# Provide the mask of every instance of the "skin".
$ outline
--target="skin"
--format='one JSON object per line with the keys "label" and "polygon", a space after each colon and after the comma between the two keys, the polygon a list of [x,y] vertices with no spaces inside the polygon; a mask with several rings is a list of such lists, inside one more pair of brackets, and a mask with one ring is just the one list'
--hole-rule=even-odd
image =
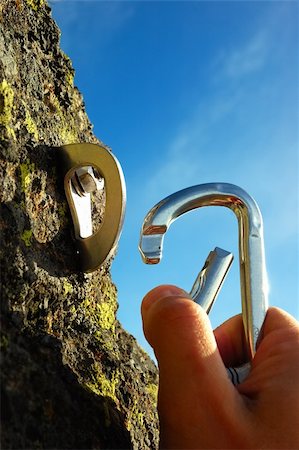
{"label": "skin", "polygon": [[148,341],[153,348],[159,365],[159,384],[158,407],[160,422],[160,449],[299,449],[299,324],[292,316],[277,308],[269,308],[263,327],[262,333],[249,376],[243,383],[235,387],[227,377],[225,366],[237,366],[246,361],[242,320],[240,315],[230,319],[213,332],[208,317],[201,307],[192,301],[186,292],[174,286],[165,285],[155,288],[146,295],[142,303],[142,312],[144,332]]}

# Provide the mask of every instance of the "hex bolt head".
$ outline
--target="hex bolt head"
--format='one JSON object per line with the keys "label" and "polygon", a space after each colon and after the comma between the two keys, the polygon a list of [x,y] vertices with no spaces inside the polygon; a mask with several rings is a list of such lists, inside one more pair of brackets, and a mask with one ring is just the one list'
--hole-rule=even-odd
{"label": "hex bolt head", "polygon": [[79,176],[78,177],[81,187],[84,192],[85,193],[89,193],[93,192],[97,190],[97,185],[95,179],[95,177],[91,175],[91,174],[87,172],[88,173],[84,173]]}
{"label": "hex bolt head", "polygon": [[97,171],[96,171],[90,166],[84,167],[77,169],[72,179],[72,184],[78,195],[83,196],[99,190],[103,189],[104,184],[104,180],[100,178],[100,176]]}

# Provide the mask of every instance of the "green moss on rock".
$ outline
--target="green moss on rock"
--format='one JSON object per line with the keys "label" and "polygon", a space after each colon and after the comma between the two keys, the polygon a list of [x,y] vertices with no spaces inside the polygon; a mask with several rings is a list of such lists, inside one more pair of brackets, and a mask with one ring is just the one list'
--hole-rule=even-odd
{"label": "green moss on rock", "polygon": [[24,242],[26,247],[30,247],[31,246],[32,232],[33,234],[32,230],[31,230],[25,229],[27,230],[24,230],[21,236],[22,241]]}

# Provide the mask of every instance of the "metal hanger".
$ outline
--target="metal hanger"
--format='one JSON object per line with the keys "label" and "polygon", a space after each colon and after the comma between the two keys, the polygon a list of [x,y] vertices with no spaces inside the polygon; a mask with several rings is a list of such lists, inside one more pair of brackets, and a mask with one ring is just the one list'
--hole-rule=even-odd
{"label": "metal hanger", "polygon": [[[65,193],[70,209],[74,225],[74,232],[81,263],[81,269],[85,272],[92,272],[102,265],[113,255],[119,239],[123,223],[126,203],[126,193],[124,176],[120,164],[112,153],[107,149],[99,145],[87,143],[79,143],[61,146],[60,151],[64,180]],[[104,216],[99,230],[93,233],[92,226],[91,193],[105,188],[106,202]]]}

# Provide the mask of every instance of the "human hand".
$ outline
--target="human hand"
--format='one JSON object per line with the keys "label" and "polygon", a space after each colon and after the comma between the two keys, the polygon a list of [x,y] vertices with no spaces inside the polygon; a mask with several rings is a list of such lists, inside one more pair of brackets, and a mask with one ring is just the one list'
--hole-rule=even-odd
{"label": "human hand", "polygon": [[285,312],[277,308],[269,308],[264,324],[257,351],[253,360],[250,374],[242,384],[234,386],[227,376],[225,366],[234,366],[244,363],[245,345],[243,345],[243,328],[241,315],[233,317],[216,329],[213,333],[208,317],[201,307],[191,300],[186,292],[176,287],[166,285],[154,289],[145,296],[142,305],[143,324],[145,336],[155,352],[159,367],[159,384],[158,407],[160,422],[160,449],[299,449],[299,323]]}

